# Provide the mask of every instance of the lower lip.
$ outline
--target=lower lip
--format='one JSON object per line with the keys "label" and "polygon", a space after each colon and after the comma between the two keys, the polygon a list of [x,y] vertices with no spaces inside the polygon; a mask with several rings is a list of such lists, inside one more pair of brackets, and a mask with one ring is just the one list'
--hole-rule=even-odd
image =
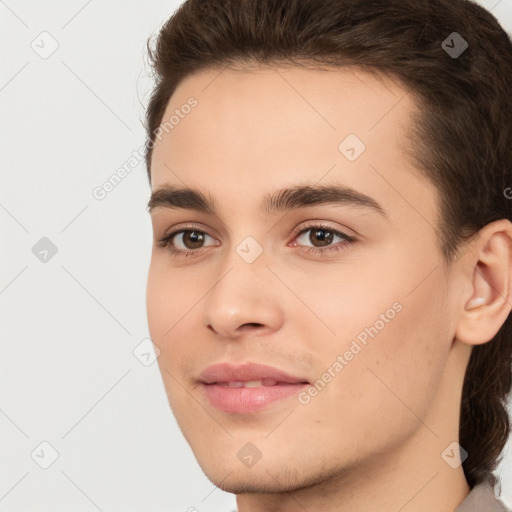
{"label": "lower lip", "polygon": [[244,414],[254,412],[263,409],[272,403],[289,398],[310,385],[308,384],[279,384],[272,386],[250,387],[232,388],[215,384],[201,384],[204,391],[211,404],[217,408],[225,412]]}

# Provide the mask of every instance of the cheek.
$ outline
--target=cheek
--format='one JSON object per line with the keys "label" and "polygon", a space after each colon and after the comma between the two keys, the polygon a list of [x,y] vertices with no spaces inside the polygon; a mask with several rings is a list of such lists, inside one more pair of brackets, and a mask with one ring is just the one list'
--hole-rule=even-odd
{"label": "cheek", "polygon": [[159,346],[162,336],[169,327],[168,322],[167,310],[172,309],[167,307],[170,299],[170,290],[165,273],[160,270],[157,264],[152,260],[149,268],[146,292],[146,307],[149,331],[153,342]]}
{"label": "cheek", "polygon": [[179,331],[181,325],[187,317],[187,313],[197,303],[201,296],[200,290],[196,286],[192,286],[186,272],[180,271],[171,271],[163,255],[158,255],[152,257],[148,273],[146,292],[146,307],[149,329],[153,341],[162,349],[167,340],[172,338],[174,333]]}
{"label": "cheek", "polygon": [[146,305],[148,325],[150,336],[153,342],[160,350],[160,355],[157,359],[167,392],[170,400],[181,388],[176,379],[182,379],[183,369],[188,367],[186,363],[192,355],[201,353],[201,344],[200,337],[191,335],[197,327],[197,315],[200,302],[205,292],[202,288],[197,286],[185,270],[171,271],[164,257],[156,256],[151,262],[148,274],[146,293]]}
{"label": "cheek", "polygon": [[[359,332],[368,334],[365,345],[355,335],[344,343],[347,349],[354,339],[360,349],[341,371],[332,398],[334,403],[345,404],[344,419],[356,429],[358,425],[371,425],[374,418],[379,416],[384,432],[384,425],[402,430],[417,427],[417,415],[423,418],[435,398],[449,353],[450,338],[446,328],[447,320],[441,304],[432,301],[433,294],[438,286],[434,281],[408,296],[399,297],[401,308],[387,324],[374,322],[381,310],[373,308],[374,316],[366,315],[365,327]],[[382,435],[369,428],[368,435]]]}
{"label": "cheek", "polygon": [[[440,271],[434,272],[425,280],[425,268],[435,268],[436,262],[423,265],[413,265],[395,260],[392,265],[383,265],[376,271],[356,273],[344,270],[336,275],[322,287],[318,285],[301,288],[304,299],[334,333],[317,322],[316,336],[313,331],[303,338],[308,344],[307,350],[317,357],[317,378],[328,382],[308,406],[318,410],[313,415],[326,426],[343,424],[350,431],[357,431],[361,425],[371,425],[377,415],[385,425],[412,425],[417,421],[411,410],[421,417],[435,398],[451,346],[450,323],[444,284]],[[381,435],[369,429],[368,435]]]}
{"label": "cheek", "polygon": [[[294,290],[301,301],[289,300],[286,313],[294,327],[304,333],[300,338],[307,349],[325,364],[351,348],[352,341],[357,340],[365,348],[365,342],[369,345],[372,339],[376,340],[382,337],[392,324],[398,322],[403,310],[400,298],[400,291],[396,283],[384,281],[381,273],[379,282],[371,272],[355,269],[350,265],[321,269],[315,273],[305,273],[294,280]],[[284,276],[291,283],[292,276]]]}

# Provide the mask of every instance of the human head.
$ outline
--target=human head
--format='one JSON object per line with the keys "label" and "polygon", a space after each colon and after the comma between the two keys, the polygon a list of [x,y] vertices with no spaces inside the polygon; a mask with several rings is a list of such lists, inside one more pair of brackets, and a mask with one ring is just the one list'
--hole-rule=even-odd
{"label": "human head", "polygon": [[[435,236],[445,269],[464,257],[466,246],[484,226],[500,219],[512,219],[511,203],[505,191],[512,182],[512,101],[509,78],[512,74],[512,46],[509,38],[492,15],[477,4],[460,0],[433,0],[422,2],[348,0],[342,1],[282,0],[233,1],[227,0],[187,0],[161,29],[155,50],[149,50],[158,81],[147,110],[147,167],[150,184],[153,149],[157,131],[175,91],[186,80],[203,72],[249,70],[258,66],[292,66],[299,69],[337,68],[341,70],[352,66],[378,79],[383,76],[391,77],[415,101],[406,143],[401,146],[406,157],[438,193]],[[462,466],[470,486],[484,480],[494,481],[492,474],[511,430],[505,406],[511,386],[512,346],[512,320],[508,317],[492,340],[473,346],[464,380],[460,412],[459,442],[470,455]],[[442,46],[443,41],[455,30],[468,42],[468,48],[454,59]]]}

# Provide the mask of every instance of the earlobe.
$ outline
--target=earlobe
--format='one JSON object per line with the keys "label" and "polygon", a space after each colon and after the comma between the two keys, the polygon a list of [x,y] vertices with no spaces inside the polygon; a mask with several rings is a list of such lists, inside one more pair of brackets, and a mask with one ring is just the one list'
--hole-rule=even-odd
{"label": "earlobe", "polygon": [[481,230],[479,240],[475,245],[464,265],[470,265],[467,277],[471,282],[469,298],[465,298],[456,329],[455,338],[470,345],[477,345],[485,343],[493,339],[507,318],[512,308],[512,291],[511,287],[512,277],[512,224],[505,218],[487,225]]}

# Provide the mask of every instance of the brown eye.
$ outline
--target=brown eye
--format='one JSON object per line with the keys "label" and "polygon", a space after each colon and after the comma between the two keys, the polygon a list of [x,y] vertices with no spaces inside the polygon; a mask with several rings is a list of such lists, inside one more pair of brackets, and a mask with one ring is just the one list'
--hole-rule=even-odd
{"label": "brown eye", "polygon": [[332,251],[336,252],[349,247],[356,241],[355,237],[344,233],[329,226],[318,225],[314,225],[300,231],[293,246],[298,246],[298,250],[310,253],[317,253],[320,255],[326,255]]}
{"label": "brown eye", "polygon": [[323,246],[328,245],[332,242],[334,235],[332,231],[321,229],[312,229],[309,237],[309,241],[315,245],[315,242],[319,241],[319,246]]}
{"label": "brown eye", "polygon": [[[351,237],[331,228],[326,228],[319,226],[314,226],[306,229],[302,230],[297,238],[298,244],[303,245],[306,241],[310,243],[309,247],[323,247],[331,245],[334,242],[346,240],[351,240]],[[339,238],[339,240],[335,240],[335,236]],[[309,232],[309,236],[305,235]]]}
{"label": "brown eye", "polygon": [[205,233],[198,231],[193,230],[193,231],[188,230],[184,230],[173,236],[173,240],[181,234],[182,236],[181,241],[185,247],[185,249],[197,249],[201,247],[205,240]]}
{"label": "brown eye", "polygon": [[[182,255],[186,256],[199,254],[210,245],[219,245],[219,242],[215,241],[215,239],[203,231],[193,228],[195,229],[185,229],[177,230],[167,235],[163,238],[159,240],[160,246],[165,247],[174,256]],[[214,243],[205,244],[210,238]]]}

